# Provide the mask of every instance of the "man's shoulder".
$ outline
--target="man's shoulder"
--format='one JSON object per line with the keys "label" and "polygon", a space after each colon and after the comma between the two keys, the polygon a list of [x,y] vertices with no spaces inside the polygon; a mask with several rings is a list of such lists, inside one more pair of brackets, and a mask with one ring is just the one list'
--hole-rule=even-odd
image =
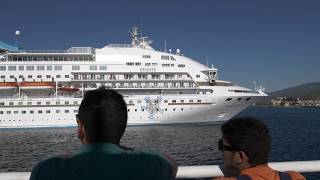
{"label": "man's shoulder", "polygon": [[34,180],[43,179],[48,176],[50,176],[50,175],[52,171],[52,167],[54,166],[55,162],[59,160],[59,158],[57,157],[52,157],[50,158],[49,158],[40,162],[34,166],[33,171],[32,169],[30,180]]}
{"label": "man's shoulder", "polygon": [[50,167],[58,161],[59,161],[63,158],[57,157],[51,157],[49,158],[39,162],[34,168],[34,169],[39,168],[43,168]]}
{"label": "man's shoulder", "polygon": [[154,156],[160,156],[161,158],[161,154],[158,152],[154,150],[150,149],[134,149],[130,150],[126,150],[125,152],[133,155],[139,155]]}
{"label": "man's shoulder", "polygon": [[134,149],[136,150],[125,151],[125,154],[135,160],[135,159],[139,160],[138,159],[154,162],[152,161],[167,162],[168,162],[167,158],[162,154],[156,151],[149,149]]}
{"label": "man's shoulder", "polygon": [[133,150],[133,151],[129,153],[131,157],[132,156],[131,161],[134,165],[134,168],[131,169],[138,173],[142,169],[146,170],[144,172],[146,176],[146,177],[150,177],[152,179],[173,179],[173,178],[176,174],[176,166],[175,161],[171,159],[168,155],[162,154],[156,151],[148,149],[143,149],[139,150]]}

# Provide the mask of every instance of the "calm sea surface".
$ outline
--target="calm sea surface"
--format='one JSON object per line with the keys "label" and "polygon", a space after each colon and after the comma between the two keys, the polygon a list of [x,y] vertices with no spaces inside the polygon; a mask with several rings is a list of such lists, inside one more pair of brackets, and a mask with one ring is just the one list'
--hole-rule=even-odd
{"label": "calm sea surface", "polygon": [[[217,141],[221,137],[220,124],[189,124],[184,125],[128,127],[121,142],[122,145],[137,148],[151,148],[156,149],[161,152],[171,154],[177,161],[179,165],[191,165],[222,164],[222,153],[217,150]],[[254,116],[260,118],[267,124],[271,131],[273,140],[272,145],[272,149],[270,161],[288,161],[311,160],[320,160],[320,108],[283,108],[261,107],[251,107],[237,116]],[[15,171],[31,171],[32,167],[38,162],[49,157],[58,155],[71,154],[75,151],[80,144],[77,137],[75,128],[43,128],[41,129],[22,129],[0,130],[0,172]],[[304,174],[309,179],[320,179],[320,172],[318,173],[308,173]]]}

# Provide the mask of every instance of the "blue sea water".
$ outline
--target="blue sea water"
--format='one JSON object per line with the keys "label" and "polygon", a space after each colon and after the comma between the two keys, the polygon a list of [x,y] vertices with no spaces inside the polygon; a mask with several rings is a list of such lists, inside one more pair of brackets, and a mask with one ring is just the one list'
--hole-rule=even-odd
{"label": "blue sea water", "polygon": [[[178,165],[194,165],[217,164],[222,164],[222,154],[217,147],[217,143],[221,136],[220,128],[221,124],[186,124],[182,125],[142,126],[128,127],[121,142],[122,145],[137,148],[152,148],[164,153],[171,154],[177,161]],[[272,138],[272,150],[270,160],[274,162],[283,161],[320,160],[320,108],[285,108],[263,107],[251,107],[237,116],[254,116],[263,120],[271,130]],[[39,129],[22,129],[0,130],[0,172],[15,171],[31,171],[32,167],[38,162],[49,157],[68,154],[72,154],[80,144],[77,137],[76,128],[43,128]],[[320,179],[320,172],[318,173],[305,173],[304,175],[309,179]]]}

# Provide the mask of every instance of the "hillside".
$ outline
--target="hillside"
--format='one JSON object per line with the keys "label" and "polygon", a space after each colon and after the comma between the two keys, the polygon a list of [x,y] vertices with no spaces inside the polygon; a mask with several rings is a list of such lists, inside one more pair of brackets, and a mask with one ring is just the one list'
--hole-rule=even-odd
{"label": "hillside", "polygon": [[282,90],[269,93],[271,99],[277,97],[285,97],[298,98],[298,97],[302,99],[320,99],[320,82],[314,82],[312,83],[308,83],[304,84],[294,87],[289,88]]}

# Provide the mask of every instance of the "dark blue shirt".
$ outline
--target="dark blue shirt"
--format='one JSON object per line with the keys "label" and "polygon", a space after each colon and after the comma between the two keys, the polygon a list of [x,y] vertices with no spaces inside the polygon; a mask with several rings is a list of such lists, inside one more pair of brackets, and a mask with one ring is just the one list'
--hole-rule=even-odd
{"label": "dark blue shirt", "polygon": [[125,150],[116,145],[108,143],[99,143],[95,144],[82,145],[75,155],[71,157],[54,157],[46,160],[36,165],[31,174],[30,180],[89,180],[130,179],[144,179],[153,180],[174,179],[171,165],[168,160],[158,153],[150,150]]}

